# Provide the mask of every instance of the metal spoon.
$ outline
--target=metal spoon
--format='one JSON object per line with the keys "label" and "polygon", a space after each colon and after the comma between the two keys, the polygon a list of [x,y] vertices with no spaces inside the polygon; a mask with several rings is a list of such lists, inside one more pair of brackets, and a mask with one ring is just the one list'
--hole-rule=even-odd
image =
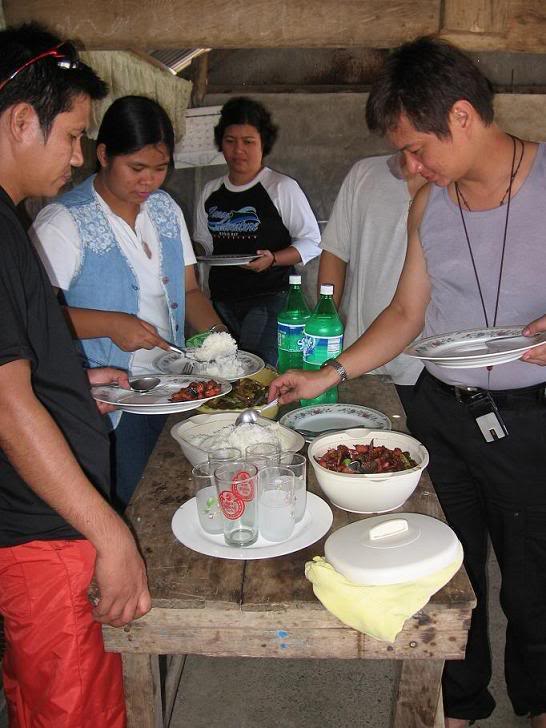
{"label": "metal spoon", "polygon": [[143,393],[147,392],[153,389],[159,385],[161,381],[158,377],[147,376],[141,378],[130,380],[129,383],[132,390],[136,392]]}
{"label": "metal spoon", "polygon": [[301,428],[292,427],[292,429],[300,434],[305,438],[314,438],[320,435],[333,432],[342,432],[344,428],[337,427],[329,428],[318,430],[312,430]]}
{"label": "metal spoon", "polygon": [[239,414],[235,421],[235,426],[238,426],[242,424],[256,424],[259,416],[266,410],[278,404],[278,400],[275,399],[263,406],[258,409],[256,408],[250,408],[243,411]]}

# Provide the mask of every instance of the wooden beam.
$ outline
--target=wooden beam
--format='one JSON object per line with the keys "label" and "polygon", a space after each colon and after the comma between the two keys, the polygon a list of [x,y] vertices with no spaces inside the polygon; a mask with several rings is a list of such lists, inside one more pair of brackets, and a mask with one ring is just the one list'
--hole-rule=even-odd
{"label": "wooden beam", "polygon": [[334,4],[329,0],[232,0],[228,4],[212,0],[134,0],[73,0],[69,3],[64,0],[3,0],[6,22],[11,25],[33,20],[40,21],[62,36],[79,39],[88,50],[160,49],[194,47],[231,48],[284,47],[348,47],[352,46],[391,47],[419,35],[438,31],[440,18],[440,0],[343,0]]}
{"label": "wooden beam", "polygon": [[444,6],[443,27],[440,35],[466,50],[473,51],[506,51],[536,53],[546,53],[546,3],[542,0],[472,0],[445,0]]}

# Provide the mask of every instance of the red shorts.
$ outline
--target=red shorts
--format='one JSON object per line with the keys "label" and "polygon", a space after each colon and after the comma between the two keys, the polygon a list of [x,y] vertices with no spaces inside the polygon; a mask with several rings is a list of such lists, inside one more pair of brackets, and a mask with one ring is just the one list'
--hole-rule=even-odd
{"label": "red shorts", "polygon": [[100,624],[93,619],[87,591],[94,570],[95,550],[86,540],[65,541],[36,541],[13,547],[0,548],[0,611],[5,619],[6,651],[3,662],[4,687],[8,706],[10,728],[124,728],[126,723],[121,660],[119,654],[105,653]]}

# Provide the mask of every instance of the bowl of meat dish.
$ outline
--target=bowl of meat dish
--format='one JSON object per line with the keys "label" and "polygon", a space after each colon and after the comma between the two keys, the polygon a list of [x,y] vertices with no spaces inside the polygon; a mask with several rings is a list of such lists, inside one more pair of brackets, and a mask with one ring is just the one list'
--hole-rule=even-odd
{"label": "bowl of meat dish", "polygon": [[428,452],[421,443],[409,435],[399,432],[356,428],[316,437],[309,446],[308,456],[321,489],[334,505],[344,510],[357,513],[384,513],[402,506],[415,490],[421,475],[429,460]]}
{"label": "bowl of meat dish", "polygon": [[196,465],[207,460],[209,450],[227,447],[236,447],[240,449],[243,459],[247,446],[261,442],[273,442],[280,445],[282,451],[298,452],[306,442],[300,434],[278,423],[259,417],[257,424],[245,424],[235,427],[235,421],[238,415],[236,411],[214,414],[201,414],[191,417],[176,424],[171,429],[171,435],[178,443],[184,455],[192,465]]}

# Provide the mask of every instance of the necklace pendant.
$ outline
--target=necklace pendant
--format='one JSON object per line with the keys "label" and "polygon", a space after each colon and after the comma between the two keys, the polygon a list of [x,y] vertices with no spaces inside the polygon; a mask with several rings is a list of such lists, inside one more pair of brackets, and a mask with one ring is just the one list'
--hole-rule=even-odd
{"label": "necklace pendant", "polygon": [[148,259],[152,259],[152,252],[147,242],[143,240],[142,243],[142,247]]}

